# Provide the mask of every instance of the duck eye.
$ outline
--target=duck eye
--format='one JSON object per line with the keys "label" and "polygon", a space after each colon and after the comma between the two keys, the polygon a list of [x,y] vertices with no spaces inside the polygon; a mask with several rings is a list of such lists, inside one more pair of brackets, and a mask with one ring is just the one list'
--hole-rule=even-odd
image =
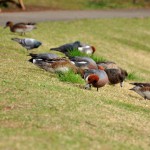
{"label": "duck eye", "polygon": [[93,80],[93,83],[96,83],[97,81],[98,80]]}
{"label": "duck eye", "polygon": [[91,81],[90,77],[89,79],[88,77],[88,81]]}

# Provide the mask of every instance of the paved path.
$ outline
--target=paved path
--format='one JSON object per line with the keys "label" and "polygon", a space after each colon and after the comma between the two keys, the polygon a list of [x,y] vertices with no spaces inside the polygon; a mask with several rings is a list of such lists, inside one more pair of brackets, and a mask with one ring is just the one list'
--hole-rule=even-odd
{"label": "paved path", "polygon": [[51,11],[27,12],[22,12],[4,13],[0,13],[0,25],[4,26],[7,21],[20,22],[35,22],[52,21],[56,21],[67,20],[76,19],[95,18],[125,18],[144,17],[150,17],[150,9],[134,9],[132,10],[105,10],[83,11],[84,10],[76,11],[66,11],[68,10],[60,11]]}

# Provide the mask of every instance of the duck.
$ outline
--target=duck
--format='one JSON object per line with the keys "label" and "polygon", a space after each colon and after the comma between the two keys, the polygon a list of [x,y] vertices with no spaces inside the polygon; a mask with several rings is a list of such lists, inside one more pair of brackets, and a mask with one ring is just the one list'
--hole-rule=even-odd
{"label": "duck", "polygon": [[75,50],[77,50],[88,55],[93,54],[96,50],[97,49],[93,46],[89,46],[91,45],[84,44],[79,41],[76,41],[72,43],[69,43],[62,45],[58,47],[52,48],[49,49],[51,50],[58,51],[65,54],[66,56],[70,56],[69,52]]}
{"label": "duck", "polygon": [[87,45],[85,46],[78,47],[78,51],[80,51],[80,52],[85,54],[88,55],[93,55],[95,53],[96,49],[94,46]]}
{"label": "duck", "polygon": [[102,62],[97,62],[97,63],[98,66],[102,66],[106,69],[113,69],[111,68],[118,69],[119,68],[117,64],[115,62],[109,61],[104,61]]}
{"label": "duck", "polygon": [[31,53],[27,56],[31,56],[30,62],[34,61],[33,60],[33,59],[46,61],[47,60],[55,59],[58,58],[58,55],[51,53],[43,53],[35,54]]}
{"label": "duck", "polygon": [[12,21],[8,21],[7,23],[6,21],[6,24],[4,28],[9,27],[11,32],[16,32],[21,33],[22,36],[24,34],[25,36],[25,32],[29,32],[33,30],[34,29],[36,29],[35,23],[18,23],[14,24]]}
{"label": "duck", "polygon": [[46,61],[41,59],[42,60],[38,59],[29,59],[29,62],[31,62],[41,68],[47,71],[54,73],[64,73],[70,71],[68,70],[72,70],[74,73],[78,73],[78,68],[70,62],[70,60],[66,58],[62,57],[60,58],[54,58],[47,60]]}
{"label": "duck", "polygon": [[62,45],[58,47],[52,48],[49,49],[51,50],[58,51],[67,55],[68,51],[74,50],[75,49],[79,49],[77,48],[81,46],[81,42],[80,41],[76,41],[72,43],[69,43]]}
{"label": "duck", "polygon": [[131,90],[135,92],[141,96],[146,100],[146,99],[150,100],[150,83],[139,83],[137,82],[133,83],[129,83],[135,86],[129,90]]}
{"label": "duck", "polygon": [[115,85],[116,84],[120,83],[120,87],[123,87],[123,82],[128,75],[127,71],[121,68],[116,69],[114,68],[109,68],[111,69],[106,69],[104,70],[107,74],[109,80],[109,84]]}
{"label": "duck", "polygon": [[27,38],[22,39],[18,38],[14,38],[10,39],[12,40],[20,44],[20,45],[28,50],[31,50],[37,48],[42,45],[42,42],[35,40],[37,39]]}
{"label": "duck", "polygon": [[86,82],[85,89],[91,89],[91,86],[95,87],[95,89],[96,87],[98,92],[98,89],[104,86],[108,83],[108,77],[105,71],[104,70],[96,69],[87,69],[89,70],[85,70],[84,73],[84,78]]}
{"label": "duck", "polygon": [[89,57],[76,56],[74,57],[69,57],[70,61],[76,66],[82,69],[82,70],[91,69],[98,69],[96,62],[91,58]]}

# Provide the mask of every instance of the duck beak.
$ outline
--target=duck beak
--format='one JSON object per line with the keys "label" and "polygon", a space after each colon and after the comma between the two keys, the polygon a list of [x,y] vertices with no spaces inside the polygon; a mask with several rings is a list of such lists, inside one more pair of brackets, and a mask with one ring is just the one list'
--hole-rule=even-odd
{"label": "duck beak", "polygon": [[85,86],[85,90],[86,89],[90,90],[91,88],[91,84],[87,83]]}

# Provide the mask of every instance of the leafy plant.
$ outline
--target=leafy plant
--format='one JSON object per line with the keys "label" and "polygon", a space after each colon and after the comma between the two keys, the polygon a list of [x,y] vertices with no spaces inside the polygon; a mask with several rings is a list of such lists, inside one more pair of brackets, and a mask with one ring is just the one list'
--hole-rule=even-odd
{"label": "leafy plant", "polygon": [[135,72],[131,72],[129,73],[128,74],[127,79],[130,80],[139,80],[137,81],[142,80],[142,78],[138,76]]}
{"label": "leafy plant", "polygon": [[69,55],[70,57],[81,56],[88,56],[89,58],[89,55],[87,55],[84,53],[83,53],[76,49],[72,50],[69,51]]}
{"label": "leafy plant", "polygon": [[96,62],[103,62],[107,60],[105,58],[101,56],[99,57],[92,55],[91,58]]}
{"label": "leafy plant", "polygon": [[88,55],[77,50],[77,49],[73,49],[75,50],[69,51],[69,56],[72,57],[79,56],[84,57],[88,57],[92,58],[95,62],[102,62],[107,60],[103,57],[102,56],[98,57],[93,54],[94,55]]}
{"label": "leafy plant", "polygon": [[60,81],[74,83],[84,83],[84,81],[79,74],[76,74],[71,70],[65,73],[58,73],[58,77]]}

